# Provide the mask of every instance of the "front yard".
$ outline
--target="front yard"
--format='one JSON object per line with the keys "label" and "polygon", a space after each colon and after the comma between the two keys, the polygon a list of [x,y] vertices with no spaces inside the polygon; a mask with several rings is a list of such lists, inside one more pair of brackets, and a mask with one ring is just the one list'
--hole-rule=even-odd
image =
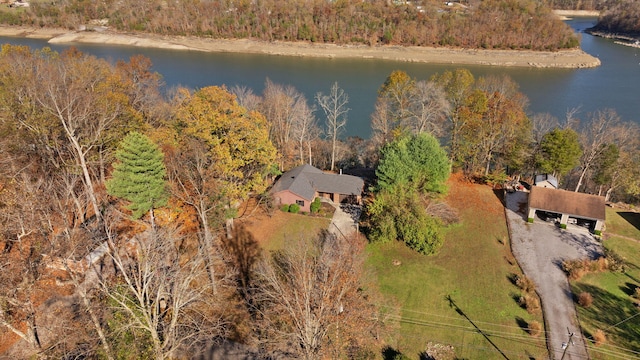
{"label": "front yard", "polygon": [[458,358],[465,359],[546,358],[547,353],[544,336],[532,337],[525,329],[530,321],[543,322],[540,314],[530,314],[519,306],[516,300],[522,293],[510,280],[514,274],[521,275],[520,269],[511,254],[503,206],[495,192],[488,186],[470,184],[454,176],[448,182],[450,191],[445,201],[459,211],[461,222],[447,230],[444,246],[437,255],[427,257],[413,252],[400,243],[381,245],[370,245],[368,263],[384,297],[383,307],[399,322],[399,326],[387,336],[387,341],[392,347],[413,359],[417,359],[426,348],[428,342],[452,345]]}
{"label": "front yard", "polygon": [[[578,313],[585,337],[592,340],[589,349],[592,359],[637,359],[640,355],[640,310],[637,304],[637,300],[632,297],[640,283],[640,213],[618,209],[607,208],[607,216],[604,246],[621,256],[626,262],[625,272],[608,272],[588,274],[579,280],[572,282],[572,287],[575,294],[586,292],[590,293],[593,298],[593,303],[587,307],[577,306]],[[606,337],[606,343],[597,346],[593,343],[596,330],[601,330]]]}

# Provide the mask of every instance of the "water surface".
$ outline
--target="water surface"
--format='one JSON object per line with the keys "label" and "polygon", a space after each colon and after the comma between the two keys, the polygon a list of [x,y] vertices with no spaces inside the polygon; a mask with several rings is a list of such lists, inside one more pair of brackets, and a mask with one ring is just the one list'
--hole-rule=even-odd
{"label": "water surface", "polygon": [[[123,46],[75,44],[81,51],[112,60],[128,60],[132,55],[142,54],[150,58],[154,65],[154,70],[160,73],[169,88],[180,85],[192,88],[198,88],[213,85],[246,86],[261,94],[267,77],[277,83],[292,85],[305,94],[310,103],[317,92],[328,92],[333,82],[337,81],[350,97],[347,128],[344,135],[367,138],[371,135],[370,116],[373,111],[378,88],[393,70],[401,70],[418,79],[427,79],[434,74],[462,67],[468,68],[475,76],[508,74],[519,84],[521,90],[530,99],[529,114],[546,112],[562,119],[571,108],[580,108],[579,117],[585,118],[588,113],[599,109],[614,108],[624,120],[639,122],[640,98],[640,64],[639,49],[614,44],[612,40],[595,37],[581,32],[596,23],[594,18],[577,18],[568,22],[575,30],[581,33],[583,50],[600,59],[603,65],[592,69],[543,69],[411,63],[371,59],[334,59],[290,57],[252,54],[212,53],[143,48]],[[40,48],[49,45],[43,40],[3,37],[0,41]],[[55,44],[49,46],[58,52],[72,45]]]}

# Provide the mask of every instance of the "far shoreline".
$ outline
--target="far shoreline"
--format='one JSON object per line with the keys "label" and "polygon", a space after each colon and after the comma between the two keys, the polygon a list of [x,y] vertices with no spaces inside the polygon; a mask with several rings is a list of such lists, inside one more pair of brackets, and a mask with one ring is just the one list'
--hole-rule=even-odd
{"label": "far shoreline", "polygon": [[0,26],[0,36],[34,38],[46,40],[52,44],[72,44],[77,43],[119,45],[189,51],[243,53],[303,57],[377,59],[398,61],[443,64],[544,68],[590,68],[600,66],[600,60],[579,49],[555,51],[503,50],[466,49],[450,48],[386,46],[368,46],[324,44],[301,42],[284,42],[280,41],[270,42],[247,39],[215,39],[187,36],[163,36],[151,34],[130,34],[115,32],[105,28],[97,28],[92,31],[77,31],[64,29]]}

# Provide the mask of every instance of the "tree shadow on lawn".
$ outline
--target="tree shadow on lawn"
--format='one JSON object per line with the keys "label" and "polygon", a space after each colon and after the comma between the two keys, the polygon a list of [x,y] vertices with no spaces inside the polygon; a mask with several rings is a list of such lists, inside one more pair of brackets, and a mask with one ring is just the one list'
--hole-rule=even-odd
{"label": "tree shadow on lawn", "polygon": [[[589,324],[592,329],[598,329],[603,330],[608,338],[615,340],[615,345],[627,349],[634,351],[640,351],[640,317],[633,316],[639,314],[637,308],[633,303],[630,298],[622,298],[596,286],[585,284],[574,284],[572,287],[575,293],[589,292],[593,298],[593,302],[591,306],[587,307],[580,307],[581,317],[582,324]],[[593,341],[592,334],[583,330],[586,337]]]}
{"label": "tree shadow on lawn", "polygon": [[246,297],[252,280],[252,270],[254,265],[261,256],[261,248],[251,233],[246,228],[243,224],[238,224],[234,226],[232,238],[223,240],[223,247],[230,256],[230,260],[238,270],[236,281],[240,289],[242,295]]}
{"label": "tree shadow on lawn", "polygon": [[636,229],[640,230],[640,213],[634,212],[618,212],[618,214],[630,224],[636,228]]}
{"label": "tree shadow on lawn", "polygon": [[501,203],[503,207],[506,207],[505,196],[505,191],[502,189],[493,189],[493,191],[494,195],[498,198]]}
{"label": "tree shadow on lawn", "polygon": [[621,286],[619,287],[621,291],[630,296],[633,296],[635,293],[637,287],[638,289],[638,285],[634,284],[635,283],[626,282],[624,286]]}

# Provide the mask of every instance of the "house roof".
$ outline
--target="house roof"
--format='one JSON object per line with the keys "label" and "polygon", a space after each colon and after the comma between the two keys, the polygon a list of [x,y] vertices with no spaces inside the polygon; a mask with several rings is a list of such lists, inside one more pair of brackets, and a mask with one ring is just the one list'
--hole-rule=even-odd
{"label": "house roof", "polygon": [[559,213],[577,217],[595,220],[605,220],[605,198],[601,196],[587,194],[555,189],[533,186],[530,191],[529,198],[529,207],[535,209]]}
{"label": "house roof", "polygon": [[558,181],[554,176],[547,174],[538,174],[540,175],[536,175],[534,180],[534,184],[537,184],[544,181],[547,181],[553,186],[557,189],[558,187]]}
{"label": "house roof", "polygon": [[342,174],[334,174],[326,173],[310,165],[306,164],[297,167],[283,174],[274,185],[271,191],[273,193],[288,190],[305,199],[313,200],[316,192],[335,193],[350,195],[360,195],[364,186],[364,182],[361,178],[354,176]]}

